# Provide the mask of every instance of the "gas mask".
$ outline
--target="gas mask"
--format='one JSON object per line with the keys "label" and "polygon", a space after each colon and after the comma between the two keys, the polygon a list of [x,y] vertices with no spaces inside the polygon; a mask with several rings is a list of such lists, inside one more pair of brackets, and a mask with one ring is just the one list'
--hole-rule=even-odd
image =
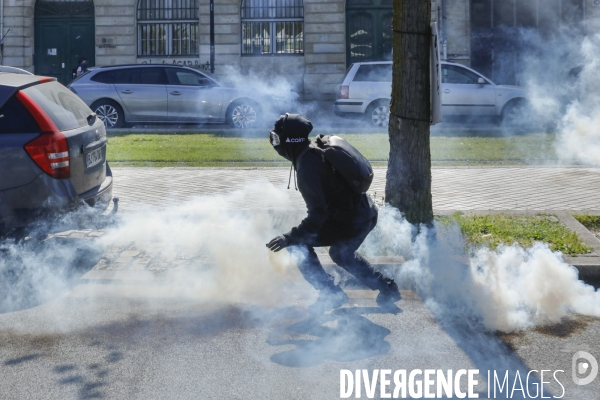
{"label": "gas mask", "polygon": [[276,152],[282,157],[290,161],[292,161],[290,155],[287,154],[284,143],[282,143],[281,136],[281,135],[273,131],[270,131],[269,138],[271,144]]}

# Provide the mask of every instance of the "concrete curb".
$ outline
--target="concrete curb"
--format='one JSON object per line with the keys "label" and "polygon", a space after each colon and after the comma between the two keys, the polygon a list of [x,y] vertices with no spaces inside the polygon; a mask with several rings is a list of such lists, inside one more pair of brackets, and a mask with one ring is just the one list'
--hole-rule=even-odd
{"label": "concrete curb", "polygon": [[[568,256],[564,256],[564,261],[578,269],[580,278],[587,279],[600,279],[600,240],[585,227],[574,218],[570,213],[563,210],[523,210],[525,211],[518,210],[514,211],[508,210],[474,210],[464,211],[442,210],[434,210],[434,215],[450,215],[456,212],[460,212],[466,215],[497,215],[501,214],[512,215],[527,215],[550,214],[555,215],[567,228],[576,233],[585,244],[593,249],[593,253],[574,257]],[[593,215],[597,215],[597,212],[589,212]],[[586,213],[582,210],[581,213]]]}
{"label": "concrete curb", "polygon": [[576,233],[585,244],[593,249],[595,258],[599,256],[600,254],[600,240],[583,225],[578,221],[570,214],[565,212],[556,212],[555,214],[560,221],[568,228]]}
{"label": "concrete curb", "polygon": [[591,254],[575,257],[565,257],[565,261],[578,269],[580,278],[587,279],[600,279],[600,240],[570,214],[566,212],[556,212],[555,214],[566,227],[575,232],[584,243],[593,249],[593,253]]}

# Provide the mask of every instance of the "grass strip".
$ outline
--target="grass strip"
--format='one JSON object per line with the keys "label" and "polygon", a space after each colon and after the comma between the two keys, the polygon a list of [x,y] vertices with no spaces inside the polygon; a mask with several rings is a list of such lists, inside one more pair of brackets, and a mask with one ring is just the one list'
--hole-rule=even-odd
{"label": "grass strip", "polygon": [[588,229],[594,231],[600,231],[600,216],[585,214],[581,215],[574,215],[573,217]]}
{"label": "grass strip", "polygon": [[[224,131],[203,133],[189,132],[165,133],[145,133],[109,132],[109,141],[107,159],[115,165],[148,166],[177,166],[200,167],[245,166],[283,166],[287,164],[273,151],[264,131],[251,131],[242,133],[238,131]],[[435,136],[431,137],[431,150],[433,165],[511,165],[536,164],[555,159],[554,134],[532,134],[527,135],[504,137],[453,137]],[[389,142],[387,133],[355,134],[340,134],[375,164],[385,164],[389,156]]]}
{"label": "grass strip", "polygon": [[457,222],[467,243],[467,249],[472,251],[480,247],[485,246],[494,249],[501,245],[508,245],[517,244],[525,248],[532,246],[536,242],[547,243],[552,251],[558,251],[571,256],[590,253],[592,250],[581,241],[575,232],[571,231],[560,222],[555,216],[543,214],[533,215],[506,215],[502,214],[486,215],[466,215],[462,213],[456,213],[449,216],[439,216],[435,219],[446,226]]}

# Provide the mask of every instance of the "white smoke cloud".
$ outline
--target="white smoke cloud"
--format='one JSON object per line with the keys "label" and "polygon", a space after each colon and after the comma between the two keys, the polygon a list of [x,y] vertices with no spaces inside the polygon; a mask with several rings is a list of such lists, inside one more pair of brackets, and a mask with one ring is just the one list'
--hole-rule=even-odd
{"label": "white smoke cloud", "polygon": [[405,258],[412,258],[413,246],[411,238],[416,228],[406,221],[398,209],[387,205],[379,208],[378,222],[375,228],[367,237],[359,250],[365,257],[380,256],[402,256]]}
{"label": "white smoke cloud", "polygon": [[584,38],[581,44],[581,50],[582,68],[575,86],[576,96],[568,106],[567,111],[561,122],[561,127],[556,146],[560,158],[564,160],[573,160],[587,165],[600,166],[600,85],[598,78],[600,71],[600,33]]}
{"label": "white smoke cloud", "polygon": [[520,34],[522,46],[529,49],[523,63],[521,77],[528,92],[528,97],[538,120],[547,126],[554,126],[557,136],[555,147],[558,158],[562,163],[571,164],[575,163],[596,166],[600,166],[600,84],[597,77],[600,73],[600,34],[596,33],[583,36],[578,28],[565,27],[549,37],[544,37],[533,31],[522,30]]}
{"label": "white smoke cloud", "polygon": [[[295,70],[291,65],[288,70],[285,66],[275,64],[262,67],[255,67],[244,73],[231,66],[223,66],[218,78],[223,83],[245,90],[251,98],[262,99],[261,105],[263,114],[261,123],[258,127],[271,128],[278,116],[288,112],[294,114],[302,114],[315,122],[315,129],[321,130],[339,129],[339,124],[346,125],[351,124],[355,129],[357,123],[366,128],[370,127],[366,119],[346,121],[332,115],[333,101],[328,102],[324,108],[322,102],[302,100],[303,92],[302,74]],[[244,131],[239,133],[244,135]]]}
{"label": "white smoke cloud", "polygon": [[[109,229],[97,240],[84,239],[85,245],[53,241],[50,245],[33,249],[22,244],[4,242],[0,270],[5,274],[16,270],[23,282],[12,285],[0,300],[3,310],[18,309],[48,301],[69,291],[81,276],[101,258],[97,244],[117,253],[130,250],[139,266],[134,272],[148,275],[163,285],[161,295],[203,302],[230,303],[258,306],[262,309],[307,304],[316,297],[316,292],[298,273],[296,265],[304,256],[302,251],[270,253],[264,243],[298,223],[302,215],[289,209],[290,191],[277,188],[265,181],[251,184],[230,194],[203,197],[166,209],[149,209],[123,215],[119,225]],[[403,286],[409,285],[415,289],[440,322],[451,322],[456,319],[467,320],[488,330],[509,332],[557,322],[572,312],[600,317],[600,293],[579,280],[576,269],[563,261],[561,254],[552,252],[542,243],[525,250],[517,245],[501,247],[495,252],[482,247],[472,258],[464,257],[464,245],[457,225],[439,231],[435,240],[432,231],[423,228],[418,235],[397,209],[385,205],[380,210],[378,226],[366,240],[361,249],[365,256],[402,256],[408,260],[399,271],[387,271]],[[102,269],[133,268],[116,265],[104,252]],[[153,285],[148,285],[146,298],[160,310],[160,298],[153,298]],[[93,264],[81,266],[74,274],[73,266],[83,261]],[[87,295],[93,300],[95,285],[89,285]],[[263,210],[257,211],[253,204],[261,204]],[[156,266],[147,260],[160,261]]]}
{"label": "white smoke cloud", "polygon": [[[247,93],[250,98],[262,99],[261,105],[263,109],[264,118],[271,118],[285,112],[290,112],[298,104],[299,96],[299,91],[295,84],[282,74],[271,74],[267,76],[255,75],[245,75],[232,66],[223,66],[222,71],[217,78],[224,83],[243,90]],[[271,122],[265,119],[263,123],[267,124]]]}
{"label": "white smoke cloud", "polygon": [[495,252],[485,249],[480,250],[470,262],[474,303],[481,307],[484,324],[492,329],[505,331],[525,329],[533,326],[558,322],[570,312],[600,317],[600,293],[578,279],[578,271],[573,267],[563,262],[560,254],[552,252],[547,245],[539,243],[527,250],[516,246],[504,247]]}
{"label": "white smoke cloud", "polygon": [[[200,197],[186,203],[164,210],[147,210],[126,215],[118,228],[110,230],[100,241],[108,247],[121,245],[125,243],[146,256],[163,259],[168,266],[161,279],[178,284],[174,289],[178,295],[205,301],[278,304],[286,299],[289,285],[303,284],[302,279],[292,280],[286,278],[297,258],[305,255],[296,252],[286,257],[282,255],[271,256],[265,245],[269,240],[284,232],[275,229],[274,216],[278,208],[280,214],[290,203],[288,191],[276,188],[267,181],[248,185],[237,191],[226,195]],[[261,203],[265,211],[243,210],[244,205]],[[288,230],[291,226],[278,228]]]}
{"label": "white smoke cloud", "polygon": [[517,245],[499,247],[496,251],[481,247],[470,259],[461,254],[463,249],[457,226],[438,234],[438,240],[432,240],[432,232],[425,229],[416,237],[412,251],[415,257],[407,262],[396,277],[399,281],[412,282],[420,296],[441,322],[451,322],[455,320],[467,320],[488,330],[507,332],[524,330],[535,326],[556,323],[571,312],[593,316],[600,316],[600,292],[579,280],[577,270],[564,262],[560,253],[551,251],[546,244],[538,243],[526,250]]}
{"label": "white smoke cloud", "polygon": [[[276,188],[266,181],[250,184],[239,190],[225,195],[205,196],[165,209],[141,206],[140,211],[121,214],[118,225],[108,227],[100,237],[79,239],[51,236],[46,240],[34,239],[18,242],[5,239],[0,244],[0,312],[22,309],[51,301],[67,293],[75,286],[82,283],[79,279],[96,265],[94,272],[128,272],[147,282],[149,286],[136,289],[134,296],[158,305],[164,296],[202,302],[256,304],[267,306],[290,304],[302,297],[310,299],[315,296],[315,291],[295,272],[297,260],[305,255],[300,251],[273,255],[264,245],[272,238],[288,230],[299,221],[294,219],[299,213],[288,210],[290,202],[289,191]],[[29,235],[42,237],[49,232],[60,232],[67,229],[81,229],[81,226],[55,226],[49,222],[41,225]],[[93,299],[106,295],[105,285],[94,285],[92,277],[86,286],[86,297]],[[86,211],[70,215],[73,220],[83,220],[84,226],[89,227],[94,224]],[[116,285],[114,291],[127,297],[127,289],[122,290]],[[154,298],[152,290],[160,285],[160,296]],[[260,204],[263,210],[248,210],[252,204]]]}
{"label": "white smoke cloud", "polygon": [[66,241],[59,238],[40,243],[33,239],[23,241],[5,240],[0,241],[0,313],[29,308],[53,300],[58,297],[65,294],[75,286],[82,274],[86,272],[86,268],[91,268],[102,253],[102,247],[90,239],[73,239]]}
{"label": "white smoke cloud", "polygon": [[[345,117],[340,117],[333,114],[334,100],[320,101],[306,99],[303,80],[304,73],[302,68],[295,62],[281,64],[280,62],[275,63],[262,59],[252,60],[252,67],[241,70],[233,66],[222,66],[217,76],[218,80],[224,84],[241,89],[252,99],[261,99],[262,114],[262,121],[256,128],[267,128],[272,126],[278,116],[287,112],[294,114],[301,114],[310,119],[315,124],[313,133],[327,131],[339,132],[341,130],[382,131],[383,128],[375,128],[364,115],[351,113]],[[251,134],[238,130],[237,134],[244,135]],[[331,92],[332,98],[337,93]]]}

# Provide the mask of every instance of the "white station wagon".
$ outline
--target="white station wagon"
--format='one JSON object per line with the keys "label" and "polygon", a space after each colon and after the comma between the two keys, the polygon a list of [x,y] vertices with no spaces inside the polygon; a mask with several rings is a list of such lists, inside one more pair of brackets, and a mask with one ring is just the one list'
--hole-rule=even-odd
{"label": "white station wagon", "polygon": [[[522,87],[496,84],[486,77],[471,69],[460,64],[448,62],[442,62],[442,115],[447,117],[451,116],[482,117],[496,117],[509,126],[518,124],[527,103],[525,99],[525,91]],[[365,114],[366,119],[374,126],[379,127],[387,126],[389,118],[389,106],[391,94],[392,72],[392,61],[387,61],[354,63],[348,69],[343,79],[337,87],[337,99],[334,105],[334,111],[336,115],[341,116],[356,114]]]}

